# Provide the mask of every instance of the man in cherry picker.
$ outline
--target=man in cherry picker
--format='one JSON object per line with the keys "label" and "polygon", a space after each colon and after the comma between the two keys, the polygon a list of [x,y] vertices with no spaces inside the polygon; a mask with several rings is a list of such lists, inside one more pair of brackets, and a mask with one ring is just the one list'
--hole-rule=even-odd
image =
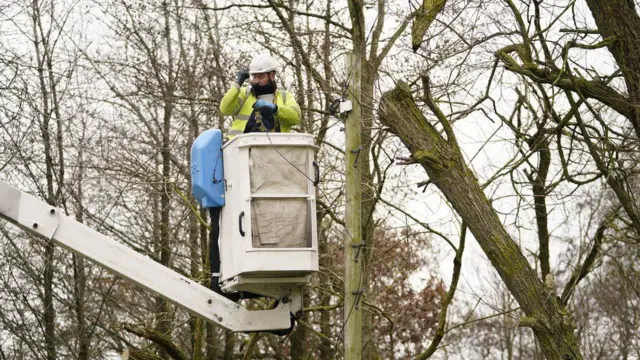
{"label": "man in cherry picker", "polygon": [[[301,111],[293,94],[285,90],[279,90],[276,85],[277,61],[271,56],[267,54],[260,54],[253,59],[248,69],[238,70],[235,81],[220,102],[220,114],[234,116],[231,128],[226,135],[229,140],[240,134],[255,132],[290,132],[292,126],[300,123]],[[217,293],[221,294],[234,301],[244,298],[259,297],[255,294],[245,292],[235,293],[223,293],[219,285],[220,269],[220,258],[218,242],[219,234],[219,221],[221,208],[209,208],[212,231],[210,235],[210,267],[211,271],[210,288]],[[251,76],[251,86],[243,86],[244,82]]]}
{"label": "man in cherry picker", "polygon": [[[227,137],[231,139],[239,134],[251,132],[291,132],[291,126],[300,123],[301,112],[293,94],[285,90],[278,90],[276,82],[278,63],[274,58],[267,54],[260,54],[253,59],[248,69],[238,70],[235,81],[220,102],[220,114],[233,116],[233,121],[231,127],[227,133]],[[251,86],[243,87],[244,82],[251,76]]]}

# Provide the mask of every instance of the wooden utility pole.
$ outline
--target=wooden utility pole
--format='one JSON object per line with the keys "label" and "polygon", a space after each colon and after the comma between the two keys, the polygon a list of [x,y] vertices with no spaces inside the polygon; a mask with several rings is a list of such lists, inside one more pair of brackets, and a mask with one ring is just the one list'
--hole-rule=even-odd
{"label": "wooden utility pole", "polygon": [[362,279],[362,254],[363,246],[361,228],[361,179],[359,162],[361,147],[361,110],[360,106],[361,90],[361,73],[360,62],[356,53],[348,53],[345,60],[348,77],[348,98],[352,104],[352,110],[348,113],[345,124],[345,165],[346,187],[345,194],[346,198],[345,221],[346,228],[345,241],[345,284],[344,307],[345,326],[344,331],[344,360],[360,360],[362,356],[362,298],[364,285]]}

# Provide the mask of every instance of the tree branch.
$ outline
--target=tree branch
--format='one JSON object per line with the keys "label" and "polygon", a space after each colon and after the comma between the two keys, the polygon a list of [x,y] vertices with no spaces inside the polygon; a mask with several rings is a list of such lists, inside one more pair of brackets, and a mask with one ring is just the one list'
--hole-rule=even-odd
{"label": "tree branch", "polygon": [[[624,175],[615,168],[610,168],[600,156],[598,147],[592,141],[587,128],[579,112],[575,112],[574,116],[578,123],[578,126],[583,136],[588,149],[599,171],[605,176],[607,184],[610,186],[627,215],[631,221],[636,234],[640,235],[640,213],[636,204],[630,193],[627,190],[624,184]],[[565,94],[571,105],[574,106],[575,102],[571,93],[565,90]],[[580,91],[576,91],[580,98],[584,101],[584,94]]]}
{"label": "tree branch", "polygon": [[322,207],[325,212],[329,215],[331,219],[341,226],[345,226],[345,225],[344,221],[339,218],[338,217],[330,206],[329,206],[323,201],[317,198],[316,203]]}
{"label": "tree branch", "polygon": [[189,357],[185,354],[165,335],[160,333],[153,329],[146,328],[141,326],[137,327],[130,324],[124,324],[123,329],[133,334],[147,339],[153,342],[161,347],[166,350],[167,354],[174,360],[189,360]]}
{"label": "tree branch", "polygon": [[[328,23],[348,33],[351,33],[351,29],[344,25],[340,23],[334,21],[330,18],[326,16],[319,14],[301,11],[290,7],[282,3],[274,3],[273,4],[278,7],[291,12],[297,15],[307,16],[323,20]],[[223,11],[228,10],[234,8],[249,8],[266,9],[274,7],[270,4],[268,5],[246,4],[232,4],[227,6],[217,7],[213,7],[203,6],[198,8],[211,11]]]}
{"label": "tree branch", "polygon": [[425,73],[420,76],[421,77],[424,93],[424,100],[427,105],[437,118],[442,125],[447,136],[447,142],[451,145],[454,150],[459,152],[459,150],[454,132],[449,121],[446,116],[439,107],[434,100],[431,91],[429,74]]}
{"label": "tree branch", "polygon": [[380,197],[379,201],[384,204],[391,207],[396,210],[399,211],[412,220],[424,228],[428,231],[438,236],[450,245],[453,250],[457,252],[458,250],[457,248],[449,238],[443,234],[432,228],[428,224],[421,221],[416,218],[411,214],[395,205],[388,201]]}
{"label": "tree branch", "polygon": [[440,312],[439,320],[435,335],[429,347],[422,353],[415,357],[418,360],[423,360],[429,358],[437,349],[445,334],[445,328],[446,324],[448,307],[453,299],[454,295],[456,291],[461,271],[461,265],[467,231],[467,226],[463,221],[461,228],[460,242],[454,260],[454,266],[451,284],[445,297],[442,302],[442,306]]}
{"label": "tree branch", "polygon": [[497,51],[496,55],[502,62],[507,70],[526,76],[536,83],[551,84],[556,86],[562,89],[576,92],[580,91],[587,98],[595,99],[610,107],[614,110],[627,118],[632,119],[634,112],[634,108],[627,98],[602,82],[594,80],[589,81],[582,77],[578,78],[572,75],[558,70],[546,68],[541,68],[537,66],[520,66],[511,55],[512,52],[521,53],[519,49],[522,45],[510,45]]}
{"label": "tree branch", "polygon": [[296,49],[302,60],[306,70],[310,72],[324,93],[329,93],[329,84],[315,68],[312,63],[309,54],[305,50],[302,44],[296,34],[292,24],[287,19],[283,14],[280,8],[280,4],[276,4],[275,0],[268,0],[270,8],[272,8],[283,25],[291,40],[293,45]]}
{"label": "tree branch", "polygon": [[617,216],[621,207],[619,206],[608,214],[605,217],[599,225],[593,239],[593,245],[589,253],[585,259],[582,265],[576,267],[573,271],[570,278],[562,292],[561,299],[564,304],[567,304],[579,282],[586,277],[591,270],[592,265],[594,264],[599,254],[604,238],[605,231],[612,225],[613,221]]}

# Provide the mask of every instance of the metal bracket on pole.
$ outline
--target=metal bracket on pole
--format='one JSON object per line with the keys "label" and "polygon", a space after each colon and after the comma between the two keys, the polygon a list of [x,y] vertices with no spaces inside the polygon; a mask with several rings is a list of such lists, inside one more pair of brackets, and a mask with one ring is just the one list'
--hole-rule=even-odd
{"label": "metal bracket on pole", "polygon": [[357,149],[351,150],[351,154],[352,153],[356,154],[354,162],[354,168],[357,168],[359,156],[362,149],[362,146],[359,146]]}
{"label": "metal bracket on pole", "polygon": [[363,247],[365,246],[365,242],[363,240],[361,243],[357,244],[352,244],[351,247],[355,249],[356,249],[355,259],[355,262],[359,262],[359,257]]}
{"label": "metal bracket on pole", "polygon": [[354,304],[355,309],[358,309],[359,307],[359,303],[361,300],[361,298],[365,291],[364,289],[358,289],[357,291],[353,291],[352,294],[355,295],[355,299]]}

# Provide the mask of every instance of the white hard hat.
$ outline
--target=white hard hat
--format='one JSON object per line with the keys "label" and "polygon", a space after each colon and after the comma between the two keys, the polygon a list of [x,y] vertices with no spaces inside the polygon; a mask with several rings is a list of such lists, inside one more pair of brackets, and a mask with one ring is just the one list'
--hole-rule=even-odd
{"label": "white hard hat", "polygon": [[250,74],[263,73],[271,72],[272,71],[276,71],[278,67],[278,63],[271,55],[267,54],[262,54],[255,56],[251,63],[249,70]]}

